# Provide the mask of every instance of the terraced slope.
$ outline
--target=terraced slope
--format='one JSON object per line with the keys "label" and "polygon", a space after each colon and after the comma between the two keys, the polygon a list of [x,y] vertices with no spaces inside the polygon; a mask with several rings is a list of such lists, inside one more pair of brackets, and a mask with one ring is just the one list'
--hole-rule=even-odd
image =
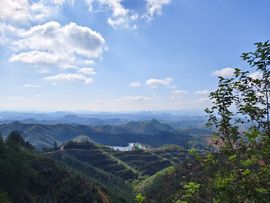
{"label": "terraced slope", "polygon": [[143,175],[152,175],[161,170],[165,168],[180,162],[184,159],[186,158],[186,151],[180,148],[181,147],[171,146],[166,146],[168,147],[164,147],[148,150],[147,151],[141,150],[135,150],[127,152],[113,152],[114,156],[115,156],[124,162],[140,172]]}
{"label": "terraced slope", "polygon": [[83,162],[95,167],[103,170],[104,171],[120,177],[121,178],[125,180],[136,179],[138,176],[138,172],[121,161],[121,160],[107,152],[97,145],[93,143],[89,142],[79,143],[73,143],[71,142],[66,144],[63,148],[66,154],[71,156]]}
{"label": "terraced slope", "polygon": [[100,186],[102,189],[104,191],[109,195],[112,202],[124,203],[133,202],[130,200],[134,199],[132,191],[131,185],[125,182],[122,178],[118,177],[99,168],[97,168],[87,163],[81,161],[72,156],[71,156],[66,153],[68,151],[59,151],[48,154],[47,155],[62,163],[72,168],[81,174],[83,174],[86,176],[93,182]]}
{"label": "terraced slope", "polygon": [[70,142],[66,144],[58,151],[50,153],[57,159],[63,161],[63,157],[64,158],[68,157],[87,165],[104,173],[111,174],[114,176],[118,177],[125,181],[131,181],[143,176],[147,176],[152,175],[158,171],[175,164],[179,163],[186,158],[186,151],[179,147],[175,146],[169,146],[158,148],[151,149],[146,151],[142,150],[134,150],[126,152],[116,151],[106,147],[94,143],[89,141],[85,141],[83,142]]}

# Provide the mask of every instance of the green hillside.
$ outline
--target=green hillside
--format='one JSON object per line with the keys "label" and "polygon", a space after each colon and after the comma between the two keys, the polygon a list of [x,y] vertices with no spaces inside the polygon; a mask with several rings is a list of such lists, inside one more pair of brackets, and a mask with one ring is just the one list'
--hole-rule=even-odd
{"label": "green hillside", "polygon": [[186,154],[185,150],[181,149],[180,147],[174,146],[166,146],[168,147],[153,148],[155,149],[147,150],[134,150],[126,152],[118,152],[120,151],[113,152],[114,156],[115,156],[135,169],[139,171],[143,176],[148,175],[152,175],[158,171],[159,171],[165,168],[178,163],[182,160],[186,158]]}
{"label": "green hillside", "polygon": [[172,145],[146,150],[134,150],[127,152],[115,151],[111,149],[87,140],[84,140],[79,142],[71,141],[67,143],[58,150],[46,153],[47,155],[78,171],[88,177],[96,183],[102,186],[109,195],[113,197],[114,194],[121,194],[122,199],[121,202],[131,202],[135,195],[132,184],[137,181],[146,179],[157,172],[166,168],[182,162],[187,156],[186,151],[179,147]]}
{"label": "green hillside", "polygon": [[[186,161],[177,165],[171,166],[162,170],[147,178],[137,182],[134,186],[134,191],[137,193],[141,193],[145,198],[145,203],[170,203],[175,202],[182,197],[184,190],[184,185],[193,179],[202,179],[206,178],[206,171],[203,171],[201,167],[197,163],[190,160],[191,161]],[[202,195],[205,191],[202,191]]]}
{"label": "green hillside", "polygon": [[0,143],[0,189],[0,202],[19,202],[23,203],[36,202],[57,202],[61,203],[68,202],[75,203],[82,202],[100,202],[105,203],[110,202],[110,198],[103,189],[91,180],[67,167],[45,156],[42,156],[32,151],[31,146],[22,139],[18,133],[14,132],[10,134],[5,144],[1,138]]}
{"label": "green hillside", "polygon": [[117,203],[126,202],[132,202],[133,197],[133,193],[131,185],[127,183],[121,178],[116,176],[101,169],[95,167],[87,163],[81,161],[71,156],[64,152],[56,152],[58,153],[53,153],[49,155],[49,156],[65,165],[69,167],[88,178],[95,183],[101,187],[110,197],[111,202],[119,202]]}
{"label": "green hillside", "polygon": [[[60,197],[65,202],[102,202],[123,203],[128,202],[132,203],[137,193],[142,193],[147,197],[151,194],[153,189],[148,189],[153,187],[148,180],[154,180],[164,169],[166,172],[168,167],[174,167],[188,157],[186,150],[176,145],[166,145],[156,148],[149,148],[144,150],[135,148],[130,151],[116,151],[103,145],[95,143],[87,136],[78,136],[67,142],[59,147],[52,148],[48,151],[40,152],[35,152],[29,141],[25,142],[17,132],[11,132],[11,135],[15,133],[19,139],[17,147],[13,149],[8,143],[10,139],[10,134],[6,139],[6,145],[2,140],[2,148],[4,151],[1,158],[3,163],[8,163],[5,153],[16,153],[11,157],[12,165],[9,166],[16,171],[6,169],[3,164],[0,172],[11,179],[5,180],[5,176],[1,176],[3,184],[2,190],[3,197],[13,201],[28,202],[44,202],[49,201],[61,202]],[[18,188],[15,190],[8,189],[14,187],[10,185],[17,178],[22,178],[22,185],[18,184]],[[25,131],[26,133],[33,132],[39,136],[45,136],[32,130],[40,128],[48,130],[38,125],[31,127]],[[20,165],[15,165],[18,160]],[[25,125],[19,125],[20,129]],[[56,182],[57,184],[51,185]]]}

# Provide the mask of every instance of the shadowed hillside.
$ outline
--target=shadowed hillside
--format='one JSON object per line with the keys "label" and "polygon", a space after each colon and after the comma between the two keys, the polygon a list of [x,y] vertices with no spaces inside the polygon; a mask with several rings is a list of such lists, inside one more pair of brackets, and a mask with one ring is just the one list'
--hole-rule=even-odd
{"label": "shadowed hillside", "polygon": [[55,124],[57,125],[35,124],[28,124],[16,122],[0,125],[0,130],[5,138],[10,132],[15,130],[20,132],[24,138],[34,146],[39,149],[52,147],[55,142],[59,144],[69,141],[80,135],[84,135],[88,137],[93,141],[104,145],[119,146],[126,146],[130,143],[140,143],[152,146],[160,146],[166,144],[176,144],[184,147],[188,147],[194,144],[203,144],[205,141],[205,137],[208,136],[209,132],[204,130],[175,131],[170,125],[161,123],[155,119],[150,121],[138,122],[130,122],[126,124],[117,126],[111,125],[106,125],[93,127],[87,125]]}
{"label": "shadowed hillside", "polygon": [[0,202],[19,202],[23,203],[40,202],[57,202],[61,203],[68,202],[74,203],[95,202],[99,202],[106,203],[110,202],[110,198],[102,187],[98,185],[89,179],[73,170],[45,156],[42,156],[32,151],[31,145],[23,140],[19,134],[13,131],[8,137],[5,143],[0,137],[0,183]]}

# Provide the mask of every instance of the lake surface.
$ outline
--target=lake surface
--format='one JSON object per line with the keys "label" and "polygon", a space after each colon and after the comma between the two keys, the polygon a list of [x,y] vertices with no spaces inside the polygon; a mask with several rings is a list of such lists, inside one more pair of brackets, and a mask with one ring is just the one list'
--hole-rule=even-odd
{"label": "lake surface", "polygon": [[115,150],[122,151],[130,151],[134,149],[135,147],[141,149],[145,149],[145,148],[142,144],[138,143],[129,143],[129,145],[125,147],[119,146],[108,146],[111,148]]}

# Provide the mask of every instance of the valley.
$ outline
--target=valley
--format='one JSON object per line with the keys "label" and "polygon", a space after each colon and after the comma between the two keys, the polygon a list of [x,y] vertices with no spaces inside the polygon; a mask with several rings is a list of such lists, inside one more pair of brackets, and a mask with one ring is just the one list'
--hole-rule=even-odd
{"label": "valley", "polygon": [[270,11],[270,0],[251,1],[241,0],[55,0],[0,0],[0,203],[270,203]]}
{"label": "valley", "polygon": [[[36,201],[40,202],[44,201],[48,198],[61,202],[62,195],[64,195],[67,202],[88,202],[89,195],[93,199],[89,202],[133,203],[137,194],[143,193],[141,188],[145,187],[146,182],[155,178],[159,174],[170,169],[177,167],[190,157],[188,150],[194,147],[204,150],[208,150],[208,146],[206,141],[209,135],[209,130],[200,127],[188,128],[175,128],[165,122],[161,122],[154,118],[149,120],[131,121],[116,125],[83,125],[75,122],[71,123],[58,123],[50,124],[40,121],[39,122],[29,123],[31,119],[16,121],[2,122],[0,129],[2,136],[6,143],[4,148],[8,153],[16,149],[9,145],[9,141],[15,133],[16,141],[17,151],[28,166],[26,173],[35,173],[39,179],[35,176],[21,177],[26,179],[25,185],[26,191],[21,191],[19,196],[11,191],[4,189],[12,200],[23,202],[28,202],[29,194]],[[79,187],[73,184],[73,189],[61,186],[57,189],[52,187],[49,182],[60,181],[66,181],[57,168],[68,173],[70,177],[76,177]],[[85,184],[90,184],[95,195],[90,194],[83,190],[77,190]],[[32,189],[34,183],[42,191],[50,191],[51,194],[41,194],[39,190]],[[47,182],[45,180],[47,176],[51,176],[55,178]],[[6,161],[5,156],[0,157],[0,161]],[[191,120],[189,125],[194,125]],[[24,140],[18,143],[18,139]],[[7,182],[13,182],[10,178]],[[20,199],[21,195],[25,199]],[[188,125],[186,121],[184,125]],[[63,190],[63,194],[59,192]],[[70,192],[70,196],[66,193]]]}
{"label": "valley", "polygon": [[[24,139],[28,141],[36,148],[40,150],[52,147],[56,143],[60,145],[70,140],[86,136],[93,142],[109,146],[127,147],[131,143],[139,143],[151,147],[158,147],[167,144],[175,144],[187,148],[194,146],[198,148],[203,148],[207,139],[211,133],[203,124],[205,120],[201,118],[194,121],[192,117],[182,122],[176,119],[175,117],[173,121],[169,120],[160,121],[155,118],[160,116],[153,114],[150,120],[143,120],[135,121],[125,120],[125,124],[120,124],[114,125],[104,124],[96,125],[90,121],[89,124],[81,124],[79,115],[71,122],[61,122],[55,119],[53,124],[43,120],[48,117],[48,115],[44,116],[38,115],[42,118],[38,121],[32,119],[37,117],[37,115],[30,117],[23,115],[24,120],[17,121],[9,120],[2,120],[2,124],[0,124],[0,130],[4,139],[11,131],[17,131],[21,133]],[[100,122],[104,120],[106,124],[107,118],[102,118]],[[118,119],[119,115],[115,115],[114,119]],[[5,117],[11,119],[11,115]],[[147,113],[144,117],[149,118]],[[28,123],[30,119],[33,123]],[[69,117],[73,117],[70,114]],[[88,120],[91,117],[87,117]]]}

